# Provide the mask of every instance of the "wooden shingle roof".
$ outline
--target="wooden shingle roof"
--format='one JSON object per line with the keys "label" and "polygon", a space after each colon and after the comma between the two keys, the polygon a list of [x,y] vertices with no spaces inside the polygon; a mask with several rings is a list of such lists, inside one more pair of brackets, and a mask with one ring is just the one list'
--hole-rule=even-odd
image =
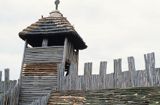
{"label": "wooden shingle roof", "polygon": [[36,22],[32,24],[25,29],[19,33],[20,38],[22,38],[24,40],[31,38],[36,39],[34,38],[43,37],[47,38],[52,37],[64,37],[64,38],[66,37],[74,44],[77,49],[83,49],[87,48],[86,44],[85,43],[81,37],[79,35],[74,28],[64,16],[63,18],[63,15],[58,11],[55,11],[51,12],[49,17],[45,17],[40,19]]}

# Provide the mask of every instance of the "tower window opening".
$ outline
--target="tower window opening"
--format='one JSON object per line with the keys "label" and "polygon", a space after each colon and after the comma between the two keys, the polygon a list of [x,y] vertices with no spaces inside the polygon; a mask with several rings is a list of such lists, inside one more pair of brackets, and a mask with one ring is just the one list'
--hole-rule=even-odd
{"label": "tower window opening", "polygon": [[65,63],[65,66],[64,75],[67,76],[69,75],[70,65],[70,61],[68,59]]}

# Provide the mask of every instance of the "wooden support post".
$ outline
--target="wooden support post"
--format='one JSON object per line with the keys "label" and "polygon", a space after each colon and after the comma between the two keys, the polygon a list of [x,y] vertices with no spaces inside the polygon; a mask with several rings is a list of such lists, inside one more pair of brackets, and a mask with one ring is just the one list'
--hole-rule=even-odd
{"label": "wooden support post", "polygon": [[65,38],[64,46],[63,59],[62,64],[65,65],[66,57],[67,57],[67,53],[68,45],[67,46],[68,42],[68,40],[69,39]]}
{"label": "wooden support post", "polygon": [[5,79],[5,86],[4,84],[5,93],[8,91],[9,87],[9,69],[7,69],[9,68],[5,69],[5,74],[4,79],[5,77],[4,81]]}
{"label": "wooden support post", "polygon": [[[69,39],[65,38],[64,45],[63,58],[62,62],[59,66],[58,64],[58,79],[57,83],[58,85],[58,89],[59,91],[64,89],[64,90],[69,86],[64,86],[64,84],[65,84],[69,85],[67,83],[69,82],[65,83],[63,83],[65,79],[64,78],[65,65],[67,54],[68,44],[67,46],[68,42],[68,40]],[[66,77],[66,79],[67,79],[67,78]]]}
{"label": "wooden support post", "polygon": [[19,80],[20,78],[20,86],[21,84],[22,76],[23,68],[24,64],[23,66],[24,62],[25,56],[27,45],[28,47],[28,43],[26,39],[25,41],[24,49],[23,56],[23,57],[21,65],[21,70]]}
{"label": "wooden support post", "polygon": [[155,63],[155,57],[154,53],[149,53],[144,55],[145,61],[145,66],[147,74],[147,78],[149,83],[149,86],[154,86],[154,79],[153,75],[154,77]]}
{"label": "wooden support post", "polygon": [[57,85],[58,89],[56,90],[61,91],[63,88],[63,83],[64,73],[64,69],[63,64],[58,64],[60,65],[57,65],[58,74],[58,78],[57,82],[58,86]]}
{"label": "wooden support post", "polygon": [[105,89],[106,87],[106,77],[105,79],[106,75],[107,63],[108,62],[101,62],[100,65],[100,74],[99,72],[100,76],[99,80],[100,78],[99,89]]}
{"label": "wooden support post", "polygon": [[122,59],[116,59],[118,60],[114,60],[114,87],[117,88],[121,88],[122,86],[122,80],[121,76],[122,70]]}
{"label": "wooden support post", "polygon": [[48,39],[43,39],[42,43],[42,47],[47,47],[48,45]]}
{"label": "wooden support post", "polygon": [[0,71],[0,83],[2,80],[2,71]]}
{"label": "wooden support post", "polygon": [[137,85],[137,77],[136,73],[135,62],[134,57],[128,57],[128,65],[130,76],[131,87],[136,87]]}
{"label": "wooden support post", "polygon": [[92,63],[85,63],[84,70],[84,89],[86,90],[90,90],[91,88],[91,83],[92,69]]}

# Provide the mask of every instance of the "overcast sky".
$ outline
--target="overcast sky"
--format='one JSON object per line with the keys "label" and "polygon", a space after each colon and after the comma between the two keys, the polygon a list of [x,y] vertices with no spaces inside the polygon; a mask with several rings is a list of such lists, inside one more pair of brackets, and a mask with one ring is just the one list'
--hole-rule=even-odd
{"label": "overcast sky", "polygon": [[[84,40],[88,46],[88,48],[80,52],[80,73],[83,73],[83,62],[93,62],[94,69],[93,73],[97,73],[100,60],[101,61],[108,61],[108,72],[113,72],[113,59],[119,58],[123,58],[123,70],[127,69],[127,56],[134,56],[136,61],[136,65],[137,69],[144,69],[144,63],[143,54],[153,52],[155,52],[157,61],[156,66],[160,66],[160,0],[61,0],[59,7],[60,12],[67,18]],[[5,68],[11,68],[11,79],[17,79],[19,76],[21,65],[22,60],[24,43],[18,36],[18,32],[35,22],[42,16],[48,16],[51,11],[55,8],[54,4],[54,0],[0,0],[0,70],[3,70]]]}

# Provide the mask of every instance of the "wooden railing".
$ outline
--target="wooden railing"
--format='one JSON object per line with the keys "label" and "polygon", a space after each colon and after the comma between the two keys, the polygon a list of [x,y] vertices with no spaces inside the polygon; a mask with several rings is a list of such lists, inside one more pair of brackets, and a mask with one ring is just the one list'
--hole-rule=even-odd
{"label": "wooden railing", "polygon": [[155,68],[155,57],[154,53],[144,54],[145,62],[145,70],[136,70],[135,66],[135,62],[134,57],[128,57],[128,71],[126,71],[122,72],[122,59],[115,59],[114,62],[114,73],[108,74],[106,74],[107,64],[107,62],[102,62],[100,63],[100,67],[99,74],[95,75],[96,74],[92,74],[92,63],[85,63],[84,70],[84,75],[80,76],[78,75],[78,71],[75,71],[75,69],[74,65],[71,65],[70,70],[70,74],[67,76],[63,76],[63,68],[60,68],[59,71],[59,81],[61,81],[59,85],[59,90],[95,90],[113,88],[120,88],[139,87],[145,87],[160,86],[160,68]]}

